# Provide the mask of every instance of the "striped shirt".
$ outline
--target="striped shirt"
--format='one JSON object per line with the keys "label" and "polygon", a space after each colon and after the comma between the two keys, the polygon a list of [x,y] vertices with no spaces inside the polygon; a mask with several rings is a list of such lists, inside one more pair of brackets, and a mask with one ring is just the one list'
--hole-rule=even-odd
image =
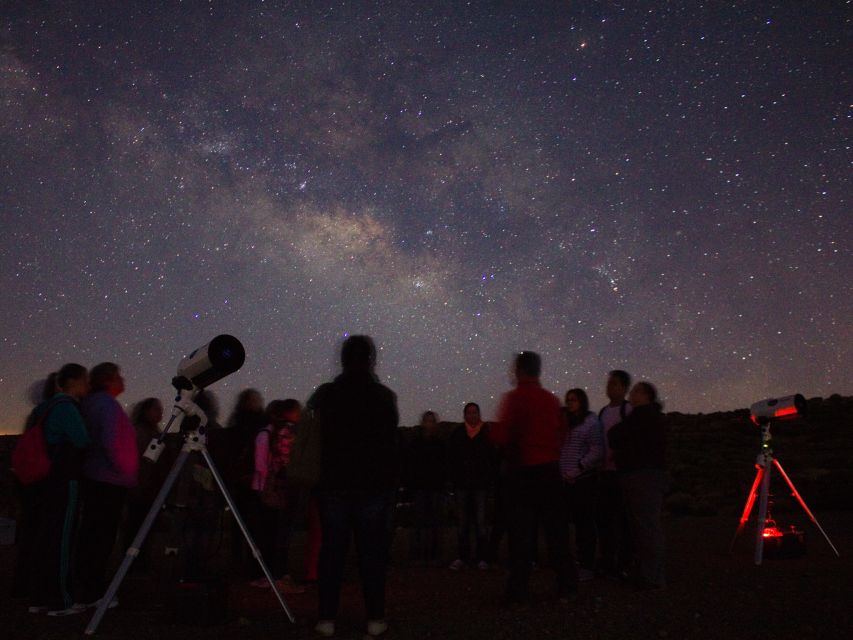
{"label": "striped shirt", "polygon": [[563,477],[573,480],[600,467],[604,457],[603,429],[597,415],[590,411],[583,421],[566,433],[560,452],[560,470]]}

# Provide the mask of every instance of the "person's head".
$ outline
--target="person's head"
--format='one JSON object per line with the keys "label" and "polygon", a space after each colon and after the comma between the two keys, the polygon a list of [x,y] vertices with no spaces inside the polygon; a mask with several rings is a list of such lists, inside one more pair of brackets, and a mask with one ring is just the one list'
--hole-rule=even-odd
{"label": "person's head", "polygon": [[514,366],[515,375],[518,382],[538,380],[541,374],[541,357],[536,352],[528,351],[522,351],[516,355]]}
{"label": "person's head", "polygon": [[56,382],[57,372],[52,372],[46,378],[34,381],[28,388],[27,393],[27,397],[34,406],[53,397],[59,391]]}
{"label": "person's head", "polygon": [[587,394],[583,389],[578,388],[574,388],[567,391],[565,397],[565,402],[566,408],[569,414],[577,416],[586,416],[589,412],[589,402]]}
{"label": "person's head", "polygon": [[241,391],[238,395],[235,403],[235,407],[234,411],[240,413],[262,413],[264,409],[263,397],[257,389],[252,388],[248,388]]}
{"label": "person's head", "polygon": [[611,403],[619,403],[623,401],[631,384],[631,377],[625,370],[613,370],[609,372],[606,389],[607,396]]}
{"label": "person's head", "polygon": [[92,392],[106,392],[115,397],[121,394],[125,390],[124,381],[119,366],[114,363],[109,362],[105,362],[97,365],[91,369],[89,378],[90,380],[90,387]]}
{"label": "person's head", "polygon": [[654,385],[646,381],[639,381],[631,388],[629,400],[634,407],[638,407],[651,404],[659,404],[657,390]]}
{"label": "person's head", "polygon": [[342,368],[345,373],[372,373],[375,367],[376,361],[376,350],[373,341],[369,336],[363,335],[354,335],[347,338],[344,342],[341,349],[341,362]]}
{"label": "person's head", "polygon": [[86,396],[89,392],[89,378],[87,369],[81,365],[74,363],[64,364],[56,374],[55,382],[57,392],[63,392],[79,400]]}
{"label": "person's head", "polygon": [[207,389],[202,389],[196,396],[194,400],[195,404],[204,412],[208,419],[208,426],[218,426],[218,420],[220,408],[218,399],[214,393]]}
{"label": "person's head", "polygon": [[295,399],[290,398],[283,401],[283,417],[286,422],[298,423],[301,417],[301,404]]}
{"label": "person's head", "polygon": [[467,425],[474,426],[481,423],[481,414],[479,405],[474,402],[470,402],[465,405],[463,412],[464,420]]}
{"label": "person's head", "polygon": [[431,432],[435,430],[438,424],[438,419],[437,414],[433,411],[425,411],[421,417],[420,424],[426,432]]}
{"label": "person's head", "polygon": [[132,423],[136,426],[145,427],[152,430],[156,430],[163,418],[164,410],[161,402],[158,398],[150,397],[137,403],[133,408],[131,417]]}
{"label": "person's head", "polygon": [[284,400],[279,399],[269,402],[266,408],[266,413],[269,423],[276,426],[280,426],[288,422],[296,422],[290,419],[293,415],[294,411],[298,413],[301,409],[298,401],[290,399]]}

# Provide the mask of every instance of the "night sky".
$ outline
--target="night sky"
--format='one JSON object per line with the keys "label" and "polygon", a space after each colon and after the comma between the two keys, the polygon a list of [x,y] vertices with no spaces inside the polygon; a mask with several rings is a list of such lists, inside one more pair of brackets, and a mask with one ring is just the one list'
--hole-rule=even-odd
{"label": "night sky", "polygon": [[460,421],[464,402],[479,401],[488,419],[508,384],[513,351],[535,349],[544,359],[543,384],[561,395],[571,386],[586,387],[595,408],[603,404],[606,372],[618,367],[657,384],[668,410],[705,412],[743,407],[766,397],[802,391],[807,396],[853,392],[853,282],[851,192],[851,3],[545,2],[17,2],[2,3],[0,65],[0,303],[0,430],[18,430],[29,407],[28,386],[65,362],[116,361],[126,373],[128,405],[148,395],[170,398],[170,380],[181,357],[221,332],[238,336],[248,351],[244,369],[213,386],[226,418],[238,389],[255,385],[267,398],[305,397],[337,369],[337,349],[346,334],[369,333],[380,348],[378,374],[397,393],[403,423],[412,425],[426,408]]}

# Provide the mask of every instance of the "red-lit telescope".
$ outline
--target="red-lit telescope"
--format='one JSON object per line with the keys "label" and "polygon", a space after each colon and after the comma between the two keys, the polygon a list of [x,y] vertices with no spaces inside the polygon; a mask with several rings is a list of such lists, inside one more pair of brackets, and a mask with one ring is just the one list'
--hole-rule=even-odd
{"label": "red-lit telescope", "polygon": [[772,420],[787,419],[794,418],[802,415],[805,411],[806,405],[806,401],[803,395],[799,394],[795,394],[779,398],[774,398],[755,403],[750,407],[751,419],[756,425],[762,425],[766,424]]}

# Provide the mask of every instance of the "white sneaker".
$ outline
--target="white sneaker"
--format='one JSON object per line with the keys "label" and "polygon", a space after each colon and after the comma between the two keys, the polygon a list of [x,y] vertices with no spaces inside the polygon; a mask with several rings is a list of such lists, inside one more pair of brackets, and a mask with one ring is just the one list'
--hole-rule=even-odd
{"label": "white sneaker", "polygon": [[28,607],[28,613],[33,614],[43,614],[49,612],[49,607],[42,605],[32,605]]}
{"label": "white sneaker", "polygon": [[323,637],[330,637],[334,636],[335,632],[335,625],[334,621],[330,620],[319,620],[315,627],[315,632],[319,635]]}
{"label": "white sneaker", "polygon": [[369,620],[367,627],[367,635],[373,637],[377,637],[385,633],[388,629],[388,625],[386,621],[382,620]]}
{"label": "white sneaker", "polygon": [[484,571],[490,569],[489,564],[485,561],[481,561],[477,564],[478,569]]}
{"label": "white sneaker", "polygon": [[87,605],[80,603],[73,603],[69,608],[48,611],[47,615],[51,617],[62,617],[80,614],[87,610]]}
{"label": "white sneaker", "polygon": [[449,569],[454,570],[452,571],[457,571],[461,570],[464,566],[464,562],[460,559],[456,559],[449,565]]}
{"label": "white sneaker", "polygon": [[270,588],[270,584],[266,578],[261,578],[252,581],[248,584],[253,588],[266,589]]}
{"label": "white sneaker", "polygon": [[589,582],[594,580],[595,576],[594,571],[583,568],[579,568],[578,571],[578,578],[579,582]]}

